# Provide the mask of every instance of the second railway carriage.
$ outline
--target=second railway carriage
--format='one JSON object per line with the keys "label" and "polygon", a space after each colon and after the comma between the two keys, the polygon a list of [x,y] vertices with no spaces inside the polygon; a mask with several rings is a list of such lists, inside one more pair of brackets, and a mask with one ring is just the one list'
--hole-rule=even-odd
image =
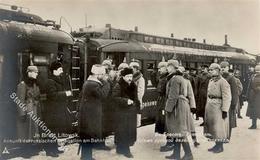
{"label": "second railway carriage", "polygon": [[204,64],[209,64],[213,62],[219,62],[225,59],[229,61],[233,69],[239,69],[242,73],[242,77],[246,77],[249,65],[255,65],[255,57],[248,54],[242,49],[232,47],[227,44],[227,37],[224,45],[212,45],[198,42],[194,39],[186,39],[182,40],[171,37],[163,37],[140,33],[137,30],[133,31],[129,31],[111,28],[111,25],[106,25],[106,28],[100,29],[86,28],[82,29],[78,32],[74,32],[73,36],[81,40],[78,45],[81,47],[80,53],[84,58],[84,64],[86,64],[83,69],[85,78],[89,75],[91,66],[96,63],[102,63],[102,61],[108,58],[112,59],[116,67],[126,58],[127,64],[133,59],[137,59],[141,64],[141,72],[143,73],[146,83],[146,89],[143,101],[144,108],[142,111],[142,124],[145,125],[153,122],[155,117],[157,93],[156,90],[156,70],[158,63],[162,60],[162,56],[167,60],[174,57],[178,59],[183,66],[187,68],[196,68]]}

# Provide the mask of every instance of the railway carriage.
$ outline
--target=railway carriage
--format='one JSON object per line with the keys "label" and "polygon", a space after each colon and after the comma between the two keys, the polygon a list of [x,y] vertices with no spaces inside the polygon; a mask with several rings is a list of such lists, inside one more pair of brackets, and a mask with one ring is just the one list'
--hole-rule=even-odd
{"label": "railway carriage", "polygon": [[156,86],[156,71],[158,63],[162,60],[162,56],[167,60],[174,57],[178,59],[183,66],[188,69],[191,68],[197,68],[204,64],[210,65],[213,62],[219,62],[226,59],[230,62],[232,68],[241,70],[243,81],[245,84],[247,80],[246,76],[248,73],[248,67],[255,64],[255,57],[247,53],[242,49],[231,47],[227,42],[227,36],[225,36],[225,45],[212,45],[198,42],[194,39],[178,39],[171,37],[162,37],[141,33],[136,30],[134,31],[130,31],[112,28],[109,23],[105,28],[99,29],[87,28],[83,28],[78,32],[73,32],[72,35],[86,43],[82,43],[85,49],[80,51],[81,55],[85,55],[85,64],[87,64],[84,69],[86,74],[89,75],[91,66],[96,63],[102,63],[102,61],[108,58],[113,60],[114,65],[117,67],[125,58],[128,64],[132,59],[136,59],[140,62],[141,70],[144,76],[146,83],[146,89],[143,101],[144,108],[142,111],[142,125],[153,123],[156,112],[156,101],[157,97]]}

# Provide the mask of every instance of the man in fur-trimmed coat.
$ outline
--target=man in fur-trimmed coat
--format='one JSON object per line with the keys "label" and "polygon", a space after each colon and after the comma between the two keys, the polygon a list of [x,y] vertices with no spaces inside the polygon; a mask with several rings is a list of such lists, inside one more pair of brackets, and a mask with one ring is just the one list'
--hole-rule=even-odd
{"label": "man in fur-trimmed coat", "polygon": [[132,158],[133,156],[130,151],[130,146],[134,145],[134,144],[136,140],[137,132],[136,124],[137,126],[137,108],[139,108],[139,102],[137,98],[137,88],[134,82],[132,81],[133,77],[133,73],[132,69],[128,68],[126,68],[121,71],[121,77],[117,84],[115,86],[112,91],[112,95],[114,100],[115,105],[117,106],[116,111],[116,118],[115,137],[116,151],[118,154],[122,154],[129,158]]}

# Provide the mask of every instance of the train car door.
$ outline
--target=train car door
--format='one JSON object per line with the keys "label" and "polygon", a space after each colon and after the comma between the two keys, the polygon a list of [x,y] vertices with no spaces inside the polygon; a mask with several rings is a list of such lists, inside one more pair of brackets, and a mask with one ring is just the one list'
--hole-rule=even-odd
{"label": "train car door", "polygon": [[143,98],[143,107],[144,107],[142,111],[142,125],[145,125],[154,123],[155,118],[157,111],[157,100],[158,94],[156,90],[156,89],[158,82],[158,77],[157,64],[155,60],[143,60],[143,67],[142,69],[146,83],[146,89],[145,94]]}

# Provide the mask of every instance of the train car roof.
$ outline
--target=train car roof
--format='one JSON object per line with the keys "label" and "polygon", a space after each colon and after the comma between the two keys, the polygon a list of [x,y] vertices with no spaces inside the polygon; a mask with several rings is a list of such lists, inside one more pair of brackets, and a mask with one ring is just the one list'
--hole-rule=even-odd
{"label": "train car roof", "polygon": [[72,44],[74,43],[73,38],[71,35],[65,32],[60,30],[54,29],[44,26],[32,24],[28,24],[16,22],[10,22],[0,21],[0,34],[2,38],[6,37],[23,40],[23,39],[33,41],[40,41],[54,43],[59,43]]}
{"label": "train car roof", "polygon": [[256,59],[255,57],[245,53],[230,52],[207,50],[192,48],[181,47],[164,45],[157,44],[147,43],[132,41],[117,40],[105,39],[90,39],[93,43],[97,44],[99,50],[101,50],[104,52],[126,52],[130,53],[137,52],[147,52],[166,53],[180,54],[193,55],[206,56],[219,57],[236,59],[238,60],[255,61]]}

